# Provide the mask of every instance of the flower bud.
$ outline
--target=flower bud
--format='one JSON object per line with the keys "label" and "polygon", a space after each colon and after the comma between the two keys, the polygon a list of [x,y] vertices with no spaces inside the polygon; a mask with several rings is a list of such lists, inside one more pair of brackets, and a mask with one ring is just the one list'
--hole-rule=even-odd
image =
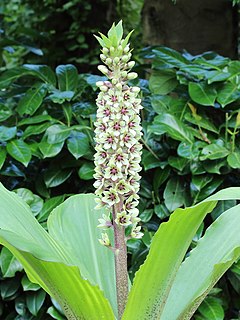
{"label": "flower bud", "polygon": [[96,84],[97,87],[100,87],[104,85],[104,82],[102,81],[97,81]]}
{"label": "flower bud", "polygon": [[104,85],[102,86],[100,86],[100,90],[104,92],[108,91],[108,87]]}
{"label": "flower bud", "polygon": [[138,77],[137,73],[135,72],[130,72],[129,74],[128,72],[127,78],[128,80],[132,80]]}
{"label": "flower bud", "polygon": [[122,71],[121,76],[124,78],[126,78],[128,75],[127,71]]}
{"label": "flower bud", "polygon": [[130,49],[129,45],[128,45],[124,48],[123,52],[125,53],[128,53]]}
{"label": "flower bud", "polygon": [[113,47],[114,46],[110,47],[110,52],[112,55],[115,51],[115,48]]}
{"label": "flower bud", "polygon": [[102,51],[104,55],[107,55],[109,52],[109,50],[105,47],[103,47]]}
{"label": "flower bud", "polygon": [[109,65],[113,64],[112,63],[112,59],[111,58],[107,58],[106,60],[106,64]]}
{"label": "flower bud", "polygon": [[104,61],[106,60],[106,56],[104,54],[100,54],[100,58],[103,62]]}
{"label": "flower bud", "polygon": [[120,91],[121,89],[122,91],[122,87],[121,83],[117,83],[116,85],[116,89]]}
{"label": "flower bud", "polygon": [[120,62],[120,58],[119,57],[115,57],[113,60],[114,64],[116,65]]}
{"label": "flower bud", "polygon": [[121,59],[122,61],[122,62],[126,63],[129,59],[128,55],[123,55]]}
{"label": "flower bud", "polygon": [[107,75],[109,71],[107,67],[103,65],[99,65],[98,68],[98,70],[102,72],[103,74]]}
{"label": "flower bud", "polygon": [[127,65],[129,69],[133,68],[135,64],[135,61],[130,61],[130,63],[129,61]]}

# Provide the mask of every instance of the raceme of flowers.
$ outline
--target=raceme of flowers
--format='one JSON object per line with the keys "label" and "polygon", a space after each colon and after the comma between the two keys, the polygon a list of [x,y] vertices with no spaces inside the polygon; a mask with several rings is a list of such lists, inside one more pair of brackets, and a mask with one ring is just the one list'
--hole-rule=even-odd
{"label": "raceme of flowers", "polygon": [[[137,97],[139,93],[140,89],[134,86],[132,87],[128,86],[127,82],[137,77],[136,72],[129,72],[134,65],[134,61],[130,61],[131,57],[130,49],[126,39],[122,40],[122,35],[115,45],[104,45],[100,57],[105,65],[101,65],[97,68],[109,79],[105,81],[100,81],[95,84],[101,89],[96,101],[98,107],[95,128],[96,153],[94,158],[95,162],[95,185],[98,205],[97,208],[106,207],[110,213],[101,217],[99,227],[107,228],[112,227],[114,223],[120,226],[130,227],[130,237],[139,238],[143,235],[140,231],[141,227],[137,225],[140,220],[138,216],[138,197],[140,174],[141,145],[139,141],[142,135],[141,131],[139,111],[142,107],[141,100]],[[106,233],[103,233],[100,241],[103,245],[110,246],[110,242]],[[111,40],[111,37],[101,36]]]}

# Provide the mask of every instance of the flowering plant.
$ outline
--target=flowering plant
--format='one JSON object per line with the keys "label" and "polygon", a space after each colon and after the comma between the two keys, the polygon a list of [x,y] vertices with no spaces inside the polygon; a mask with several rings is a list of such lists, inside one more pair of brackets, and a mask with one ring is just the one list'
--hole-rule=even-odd
{"label": "flowering plant", "polygon": [[168,222],[162,224],[153,238],[149,254],[144,263],[136,274],[130,289],[127,272],[127,239],[141,237],[137,206],[138,202],[140,146],[141,131],[139,113],[142,104],[137,96],[139,89],[128,85],[127,81],[136,77],[136,73],[129,71],[135,64],[130,60],[131,54],[128,42],[130,34],[124,39],[121,22],[109,29],[108,36],[97,37],[102,47],[101,58],[106,65],[98,67],[109,79],[98,84],[100,91],[97,101],[98,108],[96,126],[95,185],[99,211],[95,207],[95,195],[84,194],[72,196],[51,212],[48,221],[48,232],[39,224],[24,201],[15,193],[9,191],[0,184],[0,243],[8,248],[23,265],[31,281],[37,283],[47,292],[57,300],[68,319],[105,320],[119,319],[128,320],[160,319],[165,320],[190,319],[199,305],[219,278],[240,256],[240,237],[239,228],[240,222],[239,205],[234,206],[223,213],[207,230],[196,246],[185,259],[186,254],[193,238],[206,215],[213,210],[218,200],[240,199],[240,188],[229,188],[221,191],[190,208],[178,209],[172,214]]}

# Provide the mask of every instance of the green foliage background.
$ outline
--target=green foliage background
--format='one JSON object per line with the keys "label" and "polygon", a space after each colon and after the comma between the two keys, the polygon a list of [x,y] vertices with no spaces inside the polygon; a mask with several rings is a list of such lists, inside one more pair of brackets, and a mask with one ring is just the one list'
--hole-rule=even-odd
{"label": "green foliage background", "polygon": [[[139,49],[140,26],[140,16],[132,13],[141,11],[143,1],[116,1],[117,13],[112,11],[107,0],[98,1],[104,13],[95,20],[89,18],[95,8],[87,1],[68,1],[63,4],[53,0],[46,0],[41,3],[29,0],[3,0],[0,6],[2,39],[0,43],[1,57],[0,96],[0,178],[6,187],[17,192],[28,203],[39,222],[45,227],[49,212],[69,196],[76,193],[93,192],[93,160],[94,148],[93,125],[96,111],[95,100],[97,94],[95,82],[103,78],[96,74],[95,66],[98,62],[98,48],[91,34],[109,27],[109,22],[105,20],[105,13],[109,13],[109,20],[126,16],[126,29],[136,28],[136,35],[132,44]],[[240,149],[238,145],[240,121],[239,103],[240,99],[240,63],[210,52],[194,57],[187,53],[181,54],[169,48],[157,47],[135,50],[136,70],[141,75],[141,79],[132,83],[141,87],[144,110],[142,114],[144,136],[142,140],[144,147],[142,161],[141,201],[139,207],[144,233],[143,240],[132,240],[128,241],[129,263],[129,273],[131,279],[147,255],[151,240],[160,223],[166,220],[176,208],[195,204],[223,187],[239,185]],[[0,255],[0,317],[4,319],[65,319],[58,305],[37,286],[29,282],[20,265],[7,249],[2,248]],[[217,319],[238,319],[240,286],[240,264],[236,263],[201,305],[195,319],[211,319],[213,309]],[[198,231],[192,242],[193,248],[208,226],[225,210],[233,205],[233,201],[225,201],[214,210],[212,215]],[[68,28],[58,23],[67,14]]]}

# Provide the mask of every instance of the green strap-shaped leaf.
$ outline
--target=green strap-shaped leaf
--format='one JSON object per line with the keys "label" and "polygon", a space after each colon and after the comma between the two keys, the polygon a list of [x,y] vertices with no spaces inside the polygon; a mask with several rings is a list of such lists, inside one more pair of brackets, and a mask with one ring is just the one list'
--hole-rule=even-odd
{"label": "green strap-shaped leaf", "polygon": [[[33,281],[39,284],[46,291],[58,301],[65,313],[68,319],[93,320],[98,319],[113,320],[114,316],[108,300],[104,296],[101,290],[82,277],[81,272],[75,262],[76,258],[71,256],[72,250],[62,243],[58,242],[43,229],[34,217],[29,208],[16,194],[7,190],[0,184],[0,243],[7,247],[17,258],[21,262],[29,277]],[[81,217],[82,213],[81,202],[75,208]],[[75,240],[76,245],[82,235],[79,233],[80,238]],[[73,225],[82,221],[78,220],[78,222],[72,221]],[[60,220],[62,216],[57,216]]]}
{"label": "green strap-shaped leaf", "polygon": [[[227,269],[240,257],[240,234],[239,230],[240,224],[240,214],[239,216],[240,204],[223,213],[207,230],[204,237],[200,239],[196,248],[192,250],[189,257],[182,264],[178,272],[170,292],[161,320],[176,319],[190,319],[197,308],[210,290]],[[211,319],[215,319],[213,316]]]}
{"label": "green strap-shaped leaf", "polygon": [[[171,216],[167,223],[162,223],[159,229],[154,236],[149,254],[145,262],[136,274],[123,317],[123,320],[137,320],[160,319],[162,313],[170,291],[175,278],[182,261],[193,238],[207,213],[211,212],[215,206],[218,200],[240,199],[240,188],[230,188],[221,191],[202,202],[192,207],[183,209],[177,209]],[[175,303],[170,307],[175,309]],[[168,317],[168,320],[177,318]]]}

